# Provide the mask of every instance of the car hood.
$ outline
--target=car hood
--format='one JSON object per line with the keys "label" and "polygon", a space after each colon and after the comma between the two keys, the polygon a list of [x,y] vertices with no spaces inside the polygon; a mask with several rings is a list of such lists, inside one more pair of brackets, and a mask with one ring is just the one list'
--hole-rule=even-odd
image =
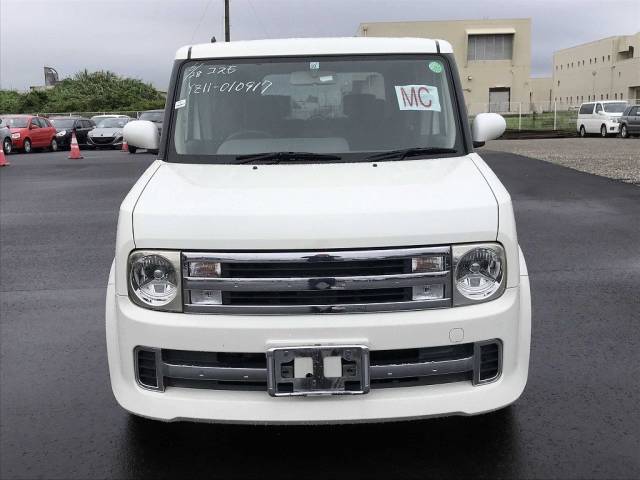
{"label": "car hood", "polygon": [[106,136],[112,136],[121,135],[122,133],[122,128],[95,128],[89,132],[88,135],[93,137]]}
{"label": "car hood", "polygon": [[314,249],[427,245],[496,240],[498,225],[498,212],[496,200],[487,182],[469,157],[461,157],[393,162],[363,163],[253,165],[207,165],[162,163],[141,193],[133,213],[134,240],[137,248],[214,249]]}

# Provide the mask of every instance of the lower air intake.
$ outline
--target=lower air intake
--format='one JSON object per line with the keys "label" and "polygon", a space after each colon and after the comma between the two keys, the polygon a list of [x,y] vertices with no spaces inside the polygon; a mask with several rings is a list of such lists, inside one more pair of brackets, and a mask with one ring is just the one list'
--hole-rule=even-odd
{"label": "lower air intake", "polygon": [[157,368],[159,351],[155,349],[147,349],[140,347],[135,350],[136,369],[138,382],[143,387],[149,389],[159,390],[163,388],[158,375],[158,368]]}
{"label": "lower air intake", "polygon": [[502,368],[502,343],[498,340],[490,340],[492,341],[480,342],[475,344],[474,358],[476,363],[474,370],[474,383],[479,384],[492,382],[500,376]]}

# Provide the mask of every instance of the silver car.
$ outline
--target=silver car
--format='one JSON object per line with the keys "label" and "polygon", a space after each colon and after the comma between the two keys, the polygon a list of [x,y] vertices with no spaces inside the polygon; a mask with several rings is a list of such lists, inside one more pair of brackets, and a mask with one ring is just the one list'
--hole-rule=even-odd
{"label": "silver car", "polygon": [[11,132],[8,126],[4,124],[2,119],[0,117],[0,141],[4,152],[7,156],[12,151],[12,147]]}
{"label": "silver car", "polygon": [[117,148],[122,146],[123,138],[122,129],[132,118],[125,116],[99,116],[96,121],[96,127],[87,134],[87,145],[91,148]]}

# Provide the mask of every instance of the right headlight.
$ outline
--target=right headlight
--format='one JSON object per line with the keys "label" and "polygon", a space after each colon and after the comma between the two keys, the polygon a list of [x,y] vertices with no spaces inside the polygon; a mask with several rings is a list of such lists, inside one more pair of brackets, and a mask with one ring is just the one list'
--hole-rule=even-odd
{"label": "right headlight", "polygon": [[497,298],[503,293],[506,283],[506,256],[503,247],[496,243],[485,243],[481,244],[457,245],[452,247],[453,267],[453,294],[454,306],[473,304],[487,301]]}
{"label": "right headlight", "polygon": [[129,296],[132,301],[142,307],[158,310],[173,311],[181,311],[182,307],[180,261],[180,253],[171,251],[135,251],[130,254],[128,264],[128,286]]}

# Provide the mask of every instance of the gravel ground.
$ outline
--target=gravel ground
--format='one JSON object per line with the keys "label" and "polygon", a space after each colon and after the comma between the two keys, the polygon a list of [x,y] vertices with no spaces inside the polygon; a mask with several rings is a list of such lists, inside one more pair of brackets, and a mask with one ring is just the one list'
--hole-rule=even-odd
{"label": "gravel ground", "polygon": [[[485,148],[489,150],[507,152],[539,159],[581,171],[594,174],[629,183],[640,185],[640,138],[629,139],[611,138],[579,138],[520,140],[497,140],[488,142]],[[479,154],[485,149],[480,149]]]}

